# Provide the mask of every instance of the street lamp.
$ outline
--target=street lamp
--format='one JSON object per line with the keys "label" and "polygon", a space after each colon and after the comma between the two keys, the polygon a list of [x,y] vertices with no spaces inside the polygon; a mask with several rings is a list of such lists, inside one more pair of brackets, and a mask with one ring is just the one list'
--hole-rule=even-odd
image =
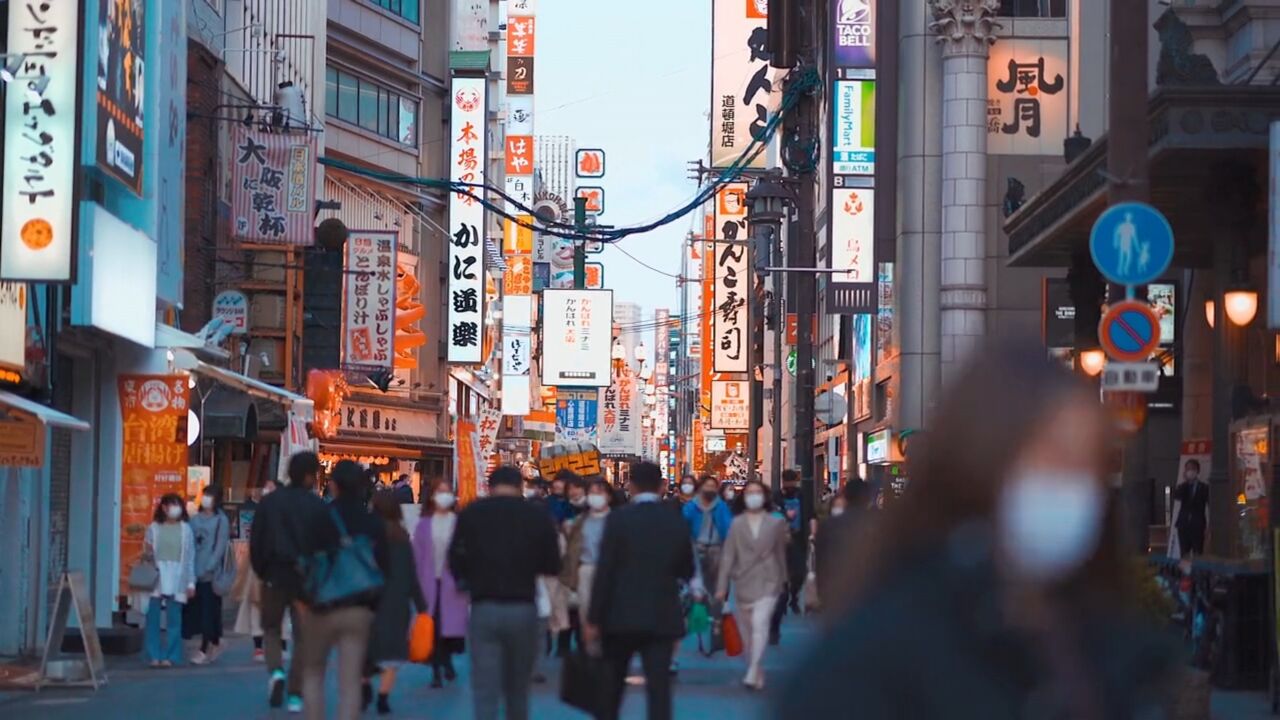
{"label": "street lamp", "polygon": [[1211,329],[1215,327],[1215,317],[1216,303],[1212,298],[1205,301],[1205,316],[1208,325]]}
{"label": "street lamp", "polygon": [[1100,349],[1095,348],[1079,351],[1079,357],[1080,367],[1083,372],[1090,377],[1094,377],[1100,374],[1104,368],[1106,360],[1104,352]]}
{"label": "street lamp", "polygon": [[1224,296],[1224,305],[1225,313],[1230,321],[1237,326],[1244,326],[1249,324],[1256,315],[1258,304],[1258,296],[1257,292],[1246,287],[1238,286],[1226,292]]}

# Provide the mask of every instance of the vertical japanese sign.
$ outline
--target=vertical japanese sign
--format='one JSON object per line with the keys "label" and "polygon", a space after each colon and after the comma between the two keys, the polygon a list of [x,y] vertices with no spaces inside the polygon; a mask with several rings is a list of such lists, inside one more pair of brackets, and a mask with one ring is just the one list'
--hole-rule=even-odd
{"label": "vertical japanese sign", "polygon": [[876,281],[876,267],[874,253],[874,190],[867,188],[832,188],[831,216],[832,220],[831,268],[845,272],[832,274],[833,282],[850,283],[871,283]]}
{"label": "vertical japanese sign", "polygon": [[236,238],[244,242],[277,243],[296,245],[311,245],[314,241],[314,202],[313,141],[308,133],[301,135],[270,133],[236,124],[232,154],[232,204],[233,231]]}
{"label": "vertical japanese sign", "polygon": [[492,408],[482,410],[478,423],[477,440],[478,457],[477,462],[478,467],[483,467],[486,475],[490,467],[496,464],[494,457],[498,451],[496,441],[502,418],[502,412]]}
{"label": "vertical japanese sign", "polygon": [[578,290],[548,289],[543,292],[542,376],[540,381],[544,386],[567,387],[607,387],[611,382],[611,356],[613,304],[612,290]]}
{"label": "vertical japanese sign", "polygon": [[835,95],[833,147],[833,172],[837,175],[874,175],[875,168],[875,81],[837,80],[835,84]]}
{"label": "vertical japanese sign", "polygon": [[712,382],[711,425],[712,429],[743,430],[750,428],[750,402],[749,383],[745,381],[716,381]]}
{"label": "vertical japanese sign", "polygon": [[356,231],[352,230],[346,245],[344,320],[342,353],[344,369],[362,371],[393,370],[395,332],[396,250],[397,231]]}
{"label": "vertical japanese sign", "polygon": [[1008,38],[992,46],[988,62],[987,130],[988,153],[993,154],[1038,155],[1055,155],[1061,153],[1061,139],[1067,136],[1068,95],[1065,77],[1069,76],[1067,40]]}
{"label": "vertical japanese sign", "polygon": [[[136,194],[142,195],[146,51],[146,3],[115,0],[98,0],[97,127],[97,166],[123,183]],[[11,3],[37,9],[42,3],[15,2]]]}
{"label": "vertical japanese sign", "polygon": [[[484,290],[483,232],[486,225],[485,208],[477,198],[462,192],[453,192],[449,202],[450,243],[448,263],[448,338],[447,362],[477,364],[483,362],[481,337],[483,328],[482,294]],[[486,144],[486,80],[481,77],[455,77],[452,82],[451,103],[451,180],[455,182],[481,184],[485,182]],[[466,188],[477,197],[485,196],[482,187]]]}
{"label": "vertical japanese sign", "polygon": [[479,455],[477,429],[475,422],[458,417],[455,422],[454,433],[454,462],[457,481],[457,496],[460,505],[464,505],[477,498],[479,487]]}
{"label": "vertical japanese sign", "polygon": [[[729,167],[756,141],[764,137],[770,114],[778,109],[781,97],[780,71],[769,65],[772,55],[767,49],[767,0],[713,0],[711,163],[713,167]],[[757,168],[765,166],[765,153],[760,153],[745,166]]]}
{"label": "vertical japanese sign", "polygon": [[141,554],[146,528],[150,524],[158,497],[168,493],[184,494],[188,464],[187,423],[189,408],[188,378],[184,375],[121,375],[117,381],[123,428],[120,553],[122,593],[126,591],[127,568],[131,567]]}
{"label": "vertical japanese sign", "polygon": [[833,62],[834,67],[859,68],[875,68],[875,0],[833,0],[830,4],[834,14],[833,25],[835,32]]}
{"label": "vertical japanese sign", "polygon": [[[4,155],[3,197],[0,201],[0,227],[4,228],[0,245],[0,275],[2,279],[61,283],[74,281],[76,185],[78,160],[79,14],[78,0],[43,0],[39,2],[9,2],[8,11],[7,57],[21,59],[16,78],[5,95],[4,136],[7,140]],[[47,79],[48,83],[37,103],[26,96]]]}
{"label": "vertical japanese sign", "polygon": [[745,198],[747,187],[744,183],[735,183],[726,186],[718,192],[716,200],[716,225],[717,237],[712,255],[712,268],[714,287],[714,309],[712,318],[713,370],[719,373],[747,372],[749,367],[750,318],[749,314],[750,296],[753,291],[747,243]]}
{"label": "vertical japanese sign", "polygon": [[637,380],[628,367],[624,366],[610,386],[600,390],[599,407],[600,421],[598,446],[601,453],[619,455],[640,455],[640,436],[639,419],[636,412],[637,406]]}
{"label": "vertical japanese sign", "polygon": [[532,389],[531,372],[531,360],[532,330],[531,319],[533,312],[533,299],[531,294],[518,295],[507,295],[504,299],[504,323],[502,341],[502,414],[514,416],[527,416],[531,409],[531,393]]}

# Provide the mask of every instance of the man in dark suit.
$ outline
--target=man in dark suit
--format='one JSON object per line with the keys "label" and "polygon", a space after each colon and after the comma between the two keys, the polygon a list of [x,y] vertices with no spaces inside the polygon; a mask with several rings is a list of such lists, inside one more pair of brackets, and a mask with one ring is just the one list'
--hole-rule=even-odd
{"label": "man in dark suit", "polygon": [[613,673],[613,702],[610,717],[616,717],[623,698],[627,670],[632,656],[639,652],[645,676],[649,719],[664,720],[672,717],[671,681],[669,673],[675,642],[685,631],[678,584],[694,575],[692,547],[684,519],[670,505],[660,502],[662,471],[653,463],[636,463],[631,470],[632,504],[610,514],[604,532],[593,585],[589,622],[583,631],[589,645],[596,645],[602,636],[602,649]]}

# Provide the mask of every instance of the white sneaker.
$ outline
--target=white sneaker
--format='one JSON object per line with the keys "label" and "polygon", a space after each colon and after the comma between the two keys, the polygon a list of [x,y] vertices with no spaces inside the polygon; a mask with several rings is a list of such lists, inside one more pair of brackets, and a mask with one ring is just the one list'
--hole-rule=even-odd
{"label": "white sneaker", "polygon": [[205,665],[213,661],[209,655],[202,651],[197,650],[190,658],[190,662],[195,665]]}

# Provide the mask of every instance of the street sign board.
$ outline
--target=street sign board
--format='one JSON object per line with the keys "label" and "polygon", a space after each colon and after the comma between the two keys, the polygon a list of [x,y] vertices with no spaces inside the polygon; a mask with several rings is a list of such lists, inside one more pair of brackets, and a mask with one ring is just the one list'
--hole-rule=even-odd
{"label": "street sign board", "polygon": [[1158,347],[1161,335],[1159,321],[1153,309],[1143,301],[1122,301],[1111,306],[1104,315],[1099,327],[1099,342],[1110,359],[1120,362],[1139,362],[1147,360]]}
{"label": "street sign board", "polygon": [[1107,363],[1101,378],[1101,387],[1104,392],[1128,392],[1151,393],[1158,390],[1160,374],[1159,363],[1149,361],[1136,363],[1118,362]]}
{"label": "street sign board", "polygon": [[1095,266],[1109,281],[1122,285],[1131,286],[1147,284],[1165,272],[1172,259],[1174,248],[1173,232],[1166,218],[1155,208],[1144,203],[1124,202],[1111,206],[1101,214],[1093,226],[1090,237],[1090,250]]}

